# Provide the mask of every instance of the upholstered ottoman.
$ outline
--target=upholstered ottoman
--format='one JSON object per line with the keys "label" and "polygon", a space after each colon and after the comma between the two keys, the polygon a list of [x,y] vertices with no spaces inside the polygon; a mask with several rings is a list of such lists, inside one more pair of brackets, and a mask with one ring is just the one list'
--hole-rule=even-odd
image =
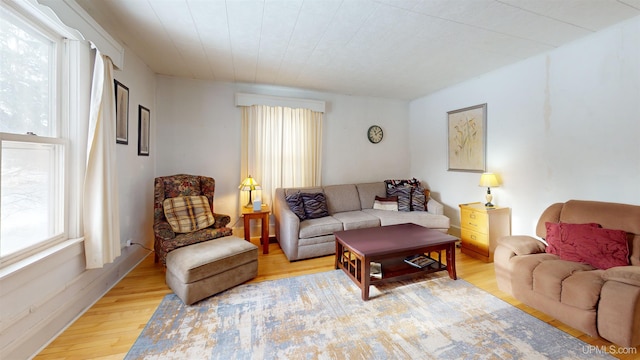
{"label": "upholstered ottoman", "polygon": [[166,259],[167,268],[166,275],[166,281],[170,288],[188,305],[247,281],[256,277],[258,265],[258,246],[235,236],[228,236],[179,248],[168,253]]}

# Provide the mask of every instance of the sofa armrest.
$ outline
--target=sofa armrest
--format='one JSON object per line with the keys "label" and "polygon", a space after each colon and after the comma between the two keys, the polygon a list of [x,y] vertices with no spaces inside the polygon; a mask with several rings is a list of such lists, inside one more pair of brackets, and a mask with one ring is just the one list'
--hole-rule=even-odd
{"label": "sofa armrest", "polygon": [[213,228],[222,228],[229,224],[230,222],[230,216],[225,214],[223,214],[213,213],[213,214],[215,221],[213,225]]}
{"label": "sofa armrest", "polygon": [[285,199],[284,190],[282,189],[276,189],[273,205],[273,212],[276,224],[276,237],[279,244],[285,254],[290,261],[297,260],[298,254],[298,248],[300,225],[300,218],[292,212]]}
{"label": "sofa armrest", "polygon": [[600,299],[598,305],[597,322],[598,332],[600,336],[619,346],[630,347],[635,347],[640,345],[640,266],[620,266],[610,268],[604,271],[602,275],[603,279],[605,280],[600,293]]}
{"label": "sofa armrest", "polygon": [[161,221],[154,223],[154,224],[153,228],[155,237],[161,239],[165,241],[170,240],[176,237],[176,235],[169,223],[166,221]]}
{"label": "sofa armrest", "polygon": [[546,248],[544,244],[540,241],[530,236],[522,235],[516,235],[514,236],[504,236],[498,240],[498,246],[502,246],[509,249],[516,255],[525,255],[539,253],[544,253]]}
{"label": "sofa armrest", "polygon": [[640,266],[617,266],[605,270],[602,276],[605,281],[616,281],[630,285],[640,287]]}
{"label": "sofa armrest", "polygon": [[444,206],[440,203],[437,201],[431,198],[430,197],[427,203],[427,212],[436,215],[444,215]]}

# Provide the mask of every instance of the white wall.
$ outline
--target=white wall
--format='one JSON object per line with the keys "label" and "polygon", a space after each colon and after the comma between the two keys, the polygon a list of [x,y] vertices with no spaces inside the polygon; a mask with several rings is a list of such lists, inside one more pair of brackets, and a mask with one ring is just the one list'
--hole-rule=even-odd
{"label": "white wall", "polygon": [[535,234],[535,225],[542,211],[550,204],[571,199],[582,199],[640,204],[640,16],[545,54],[493,72],[410,103],[411,172],[427,180],[438,198],[446,204],[446,212],[455,227],[460,225],[458,204],[483,200],[486,189],[477,186],[481,174],[447,171],[447,111],[483,103],[488,103],[488,140],[487,171],[499,173],[504,181],[503,187],[492,189],[496,205],[512,207],[512,229],[514,234]]}
{"label": "white wall", "polygon": [[[233,225],[239,216],[240,151],[241,111],[235,105],[235,93],[239,92],[327,101],[323,133],[323,162],[322,177],[324,185],[382,180],[392,178],[409,176],[408,121],[408,103],[404,101],[341,95],[270,86],[220,83],[159,76],[157,97],[158,107],[157,154],[156,175],[161,176],[182,173],[188,173],[211,176],[216,179],[215,211],[231,215]],[[367,140],[366,131],[373,124],[379,124],[384,130],[383,142],[374,145]]]}
{"label": "white wall", "polygon": [[[79,240],[66,243],[44,257],[35,261],[28,258],[30,265],[18,268],[18,264],[0,269],[0,303],[2,307],[0,326],[0,359],[25,359],[33,356],[102,296],[144,258],[149,252],[137,246],[122,249],[122,255],[102,269],[85,270],[84,244]],[[132,52],[127,50],[124,71],[115,71],[115,77],[130,89],[129,125],[129,145],[117,145],[117,153],[120,209],[121,239],[122,246],[128,239],[153,248],[152,220],[153,212],[153,187],[155,147],[155,75]],[[137,157],[138,103],[151,110],[151,157]],[[90,88],[89,47],[87,43],[84,58],[86,75],[81,78],[87,82],[87,92]]]}
{"label": "white wall", "polygon": [[[155,168],[157,142],[155,134],[157,127],[158,111],[156,111],[156,75],[131,51],[126,48],[124,69],[114,71],[114,77],[129,88],[129,102],[128,145],[116,144],[118,168],[118,176],[121,236],[121,243],[124,247],[127,239],[153,249],[153,204]],[[150,110],[150,143],[149,156],[138,156],[138,108],[139,104]]]}

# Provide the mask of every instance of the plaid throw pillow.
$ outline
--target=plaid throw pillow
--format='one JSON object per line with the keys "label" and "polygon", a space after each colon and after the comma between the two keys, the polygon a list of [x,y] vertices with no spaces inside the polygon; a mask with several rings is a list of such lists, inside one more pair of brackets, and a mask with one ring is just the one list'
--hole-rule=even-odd
{"label": "plaid throw pillow", "polygon": [[187,233],[206,228],[214,224],[215,220],[209,206],[208,199],[204,196],[184,196],[165,199],[163,203],[164,212],[168,222],[175,233]]}

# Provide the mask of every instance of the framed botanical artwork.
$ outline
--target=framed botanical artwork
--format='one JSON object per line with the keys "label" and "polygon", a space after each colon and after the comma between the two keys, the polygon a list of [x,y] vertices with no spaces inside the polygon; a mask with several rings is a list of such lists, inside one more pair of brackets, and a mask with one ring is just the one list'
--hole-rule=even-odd
{"label": "framed botanical artwork", "polygon": [[150,127],[150,110],[142,105],[139,105],[138,110],[138,156],[149,156],[149,149]]}
{"label": "framed botanical artwork", "polygon": [[451,111],[448,112],[448,171],[454,171],[481,172],[486,172],[486,150],[487,128],[487,103]]}
{"label": "framed botanical artwork", "polygon": [[115,94],[116,116],[116,143],[128,145],[128,130],[129,96],[129,89],[124,85],[115,79]]}

